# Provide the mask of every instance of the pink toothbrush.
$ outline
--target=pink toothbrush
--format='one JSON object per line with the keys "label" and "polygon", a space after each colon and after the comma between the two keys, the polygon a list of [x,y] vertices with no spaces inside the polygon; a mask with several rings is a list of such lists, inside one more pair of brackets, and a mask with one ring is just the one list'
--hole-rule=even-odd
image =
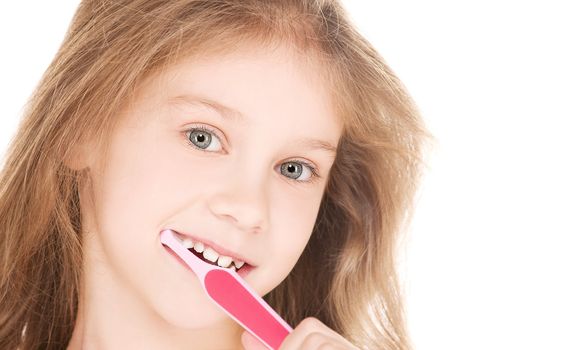
{"label": "pink toothbrush", "polygon": [[184,247],[172,231],[168,229],[161,232],[160,237],[161,242],[170,248],[194,271],[209,297],[231,317],[250,333],[258,339],[271,350],[277,350],[285,338],[293,329],[255,292],[247,284],[235,271],[206,263],[193,254]]}

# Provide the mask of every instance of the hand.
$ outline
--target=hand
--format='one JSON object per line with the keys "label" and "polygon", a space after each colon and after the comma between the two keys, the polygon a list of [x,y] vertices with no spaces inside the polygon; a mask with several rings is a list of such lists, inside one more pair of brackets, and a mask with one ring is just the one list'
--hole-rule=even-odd
{"label": "hand", "polygon": [[[278,350],[316,350],[320,349],[331,350],[359,350],[344,338],[317,319],[313,317],[308,317],[300,322],[298,325],[285,339]],[[245,350],[267,350],[266,346],[258,340],[251,334],[244,330],[241,337],[242,344]]]}

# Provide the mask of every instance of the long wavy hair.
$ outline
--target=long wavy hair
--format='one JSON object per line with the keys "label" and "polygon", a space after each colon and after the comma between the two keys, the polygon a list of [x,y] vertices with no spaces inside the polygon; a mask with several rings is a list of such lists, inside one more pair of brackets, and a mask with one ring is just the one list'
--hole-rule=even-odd
{"label": "long wavy hair", "polygon": [[246,42],[262,45],[287,44],[303,56],[317,61],[333,97],[334,109],[344,122],[336,159],[330,173],[312,235],[305,250],[287,278],[263,298],[293,327],[308,316],[316,317],[361,349],[408,349],[412,347],[405,324],[404,297],[397,270],[398,243],[409,225],[425,164],[426,146],[434,137],[427,131],[416,105],[401,82],[370,43],[359,33],[338,0],[84,0],[79,6],[60,48],[25,106],[23,118],[8,148],[0,179],[0,349],[60,349],[68,345],[76,319],[82,271],[81,217],[78,190],[89,173],[66,166],[77,151],[88,152],[86,140],[96,140],[104,146],[117,121],[115,117],[143,80],[188,56],[230,52]]}

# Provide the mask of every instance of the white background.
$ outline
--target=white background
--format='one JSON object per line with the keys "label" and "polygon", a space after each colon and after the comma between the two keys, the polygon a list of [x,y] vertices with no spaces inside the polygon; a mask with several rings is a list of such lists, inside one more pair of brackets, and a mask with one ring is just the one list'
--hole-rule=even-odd
{"label": "white background", "polygon": [[[345,5],[357,24],[403,81],[418,104],[430,129],[438,139],[438,145],[429,160],[430,165],[418,199],[418,208],[401,262],[401,271],[407,295],[409,330],[417,349],[567,349],[566,330],[567,324],[566,246],[567,225],[564,220],[567,193],[566,178],[567,123],[566,12],[561,1],[516,2],[490,1],[396,1],[344,0]],[[53,1],[11,2],[0,11],[0,37],[2,48],[0,59],[0,153],[2,157],[19,120],[24,103],[56,52],[79,1]]]}

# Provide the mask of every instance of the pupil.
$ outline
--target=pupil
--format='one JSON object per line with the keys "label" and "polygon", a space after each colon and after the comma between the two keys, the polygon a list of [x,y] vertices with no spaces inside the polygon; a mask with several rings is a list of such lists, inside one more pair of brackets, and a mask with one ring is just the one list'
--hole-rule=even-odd
{"label": "pupil", "polygon": [[287,166],[286,166],[282,164],[281,169],[282,173],[290,173],[291,177],[291,178],[296,179],[300,176],[302,171],[302,167],[300,164],[288,163],[287,162]]}
{"label": "pupil", "polygon": [[203,149],[207,148],[210,144],[211,142],[210,137],[208,137],[206,132],[198,132],[194,130],[189,135],[191,142],[197,146],[198,147]]}

